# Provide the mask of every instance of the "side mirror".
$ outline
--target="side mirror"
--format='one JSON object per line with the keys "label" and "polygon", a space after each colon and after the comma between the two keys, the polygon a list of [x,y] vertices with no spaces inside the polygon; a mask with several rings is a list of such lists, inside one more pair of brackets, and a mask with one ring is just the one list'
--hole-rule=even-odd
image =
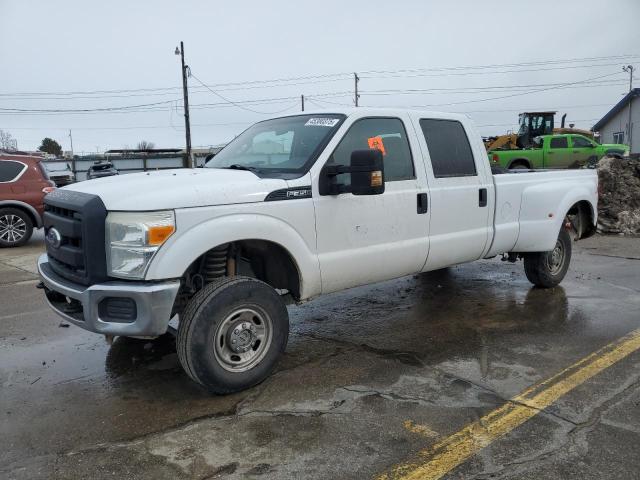
{"label": "side mirror", "polygon": [[385,189],[384,176],[383,153],[377,149],[368,149],[366,150],[357,150],[352,152],[350,161],[351,175],[351,190],[354,195],[375,195],[384,193]]}
{"label": "side mirror", "polygon": [[[328,165],[323,168],[321,172],[319,184],[319,191],[320,195],[337,195],[341,193],[351,193],[355,195],[377,195],[385,192],[383,155],[381,151],[376,149],[368,149],[364,150],[356,150],[351,153],[350,166],[340,165]],[[350,174],[351,178],[351,185],[346,185],[337,183],[337,176],[341,174]]]}

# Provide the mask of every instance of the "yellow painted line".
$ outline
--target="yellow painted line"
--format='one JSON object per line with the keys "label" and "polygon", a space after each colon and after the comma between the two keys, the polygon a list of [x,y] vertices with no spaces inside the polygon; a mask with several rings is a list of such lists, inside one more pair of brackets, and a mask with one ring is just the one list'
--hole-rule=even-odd
{"label": "yellow painted line", "polygon": [[435,438],[439,436],[437,432],[434,431],[425,425],[415,423],[410,420],[406,420],[403,424],[406,430],[412,433],[418,434],[426,437]]}
{"label": "yellow painted line", "polygon": [[417,455],[421,459],[396,466],[387,473],[380,476],[378,480],[432,480],[439,479],[496,440],[523,424],[579,385],[636,351],[640,348],[640,328],[589,355],[550,378],[525,390],[505,404],[436,444],[421,451]]}

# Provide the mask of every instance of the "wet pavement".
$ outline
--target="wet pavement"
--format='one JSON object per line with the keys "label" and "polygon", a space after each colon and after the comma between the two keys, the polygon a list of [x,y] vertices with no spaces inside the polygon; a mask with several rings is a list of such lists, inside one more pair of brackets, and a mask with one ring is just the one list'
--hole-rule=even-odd
{"label": "wet pavement", "polygon": [[[584,357],[640,327],[640,238],[598,237],[575,244],[572,265],[562,286],[549,290],[531,289],[520,263],[514,265],[495,259],[341,292],[290,308],[291,332],[288,348],[274,375],[252,390],[229,396],[211,396],[190,382],[179,366],[172,337],[148,341],[118,338],[110,347],[103,338],[66,324],[48,310],[34,274],[35,260],[43,245],[40,233],[25,247],[0,252],[0,479],[151,478],[156,479],[263,478],[375,478],[498,407],[524,389],[551,376]],[[577,387],[551,406],[454,469],[444,478],[607,478],[636,479],[640,468],[640,357],[638,350]]]}

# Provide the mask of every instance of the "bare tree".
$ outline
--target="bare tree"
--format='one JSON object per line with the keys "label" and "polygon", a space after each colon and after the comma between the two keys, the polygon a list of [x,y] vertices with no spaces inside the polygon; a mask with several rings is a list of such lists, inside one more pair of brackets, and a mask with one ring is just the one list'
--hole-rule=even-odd
{"label": "bare tree", "polygon": [[137,148],[139,150],[150,150],[154,148],[155,146],[153,142],[145,141],[147,140],[143,140],[139,142],[138,141]]}
{"label": "bare tree", "polygon": [[0,129],[0,149],[7,151],[13,151],[17,150],[17,140],[13,138],[11,134]]}

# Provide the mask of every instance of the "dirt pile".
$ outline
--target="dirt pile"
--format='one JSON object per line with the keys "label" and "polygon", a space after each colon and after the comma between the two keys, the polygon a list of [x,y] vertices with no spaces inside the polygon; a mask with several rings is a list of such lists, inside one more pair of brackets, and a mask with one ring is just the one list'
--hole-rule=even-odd
{"label": "dirt pile", "polygon": [[633,235],[640,234],[640,158],[624,158],[604,157],[598,163],[599,188],[600,192],[599,205],[598,231],[602,233]]}

